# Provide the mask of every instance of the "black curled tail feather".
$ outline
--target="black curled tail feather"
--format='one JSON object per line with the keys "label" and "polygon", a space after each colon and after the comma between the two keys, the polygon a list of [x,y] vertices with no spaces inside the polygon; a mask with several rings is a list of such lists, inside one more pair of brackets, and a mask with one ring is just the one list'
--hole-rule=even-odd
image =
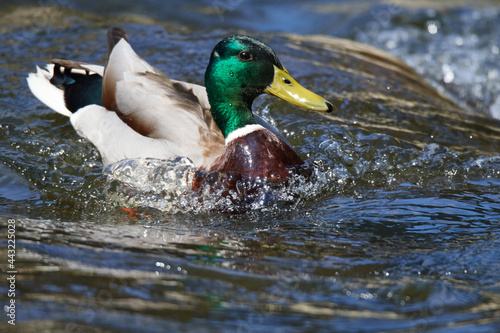
{"label": "black curled tail feather", "polygon": [[[77,63],[65,60],[56,59],[51,62],[54,64],[53,76],[50,80],[51,84],[64,91],[64,97],[66,106],[71,112],[75,112],[79,109],[92,104],[103,105],[102,100],[102,76],[96,73],[92,73]],[[78,72],[72,71],[78,68]]]}
{"label": "black curled tail feather", "polygon": [[113,27],[108,30],[107,36],[108,44],[108,48],[107,52],[108,59],[114,47],[121,39],[125,39],[128,42],[127,37],[126,31],[119,27]]}
{"label": "black curled tail feather", "polygon": [[[73,113],[79,109],[92,104],[103,106],[102,94],[103,90],[103,78],[100,74],[94,73],[88,70],[88,64],[62,59],[53,59],[52,62],[54,65],[53,75],[50,80],[51,84],[64,91],[64,96],[66,108]],[[117,43],[122,39],[127,40],[126,31],[118,27],[114,27],[108,30],[107,38],[108,40],[108,59],[111,52]]]}

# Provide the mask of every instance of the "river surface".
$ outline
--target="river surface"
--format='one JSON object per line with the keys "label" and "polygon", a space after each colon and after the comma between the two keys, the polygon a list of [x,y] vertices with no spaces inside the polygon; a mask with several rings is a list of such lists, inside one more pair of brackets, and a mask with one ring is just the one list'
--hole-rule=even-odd
{"label": "river surface", "polygon": [[[500,332],[500,1],[248,1],[242,0],[198,1],[124,1],[20,0],[15,5],[0,1],[0,266],[3,272],[15,270],[15,297],[9,294],[12,284],[0,283],[1,307],[15,299],[15,327],[8,324],[10,309],[3,308],[0,331],[30,332]],[[191,166],[189,160],[131,160],[103,167],[98,151],[74,131],[68,119],[48,109],[29,92],[25,76],[54,57],[105,64],[106,30],[115,24],[124,27],[136,52],[175,79],[201,84],[210,53],[217,41],[234,32],[252,35],[270,45],[293,76],[306,87],[329,99],[336,107],[331,115],[305,111],[270,96],[260,97],[254,104],[255,112],[276,126],[304,159],[316,165],[312,180],[295,179],[288,187],[257,195],[236,213],[224,197],[213,195],[196,198],[181,180]],[[7,235],[15,233],[15,261],[9,263]]]}

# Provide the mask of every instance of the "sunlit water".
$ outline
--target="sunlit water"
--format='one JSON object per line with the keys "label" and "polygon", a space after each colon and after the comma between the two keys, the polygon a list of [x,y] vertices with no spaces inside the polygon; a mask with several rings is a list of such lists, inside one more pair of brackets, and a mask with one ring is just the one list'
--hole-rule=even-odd
{"label": "sunlit water", "polygon": [[[16,219],[16,283],[17,327],[24,332],[52,331],[287,332],[417,332],[496,332],[500,330],[500,194],[499,51],[499,2],[481,0],[472,8],[445,1],[435,4],[400,1],[397,6],[384,6],[366,1],[267,2],[258,6],[246,1],[195,1],[177,8],[170,2],[58,1],[48,2],[19,1],[17,6],[0,5],[0,101],[0,171],[1,269],[7,271],[7,220]],[[337,108],[332,115],[308,112],[267,96],[259,98],[254,105],[255,112],[277,127],[315,171],[310,179],[297,177],[286,187],[259,192],[235,210],[233,201],[213,193],[194,195],[188,185],[194,168],[188,159],[124,161],[104,167],[95,148],[75,133],[68,120],[45,107],[31,95],[25,82],[26,74],[56,56],[104,64],[107,27],[113,24],[123,25],[136,52],[174,78],[201,84],[210,49],[225,35],[236,32],[253,35],[271,45],[292,75],[302,84],[332,101]],[[332,37],[342,37],[375,46],[403,59],[409,66],[377,50]],[[0,284],[0,299],[7,303],[7,284]],[[12,329],[5,316],[0,322],[0,330]]]}

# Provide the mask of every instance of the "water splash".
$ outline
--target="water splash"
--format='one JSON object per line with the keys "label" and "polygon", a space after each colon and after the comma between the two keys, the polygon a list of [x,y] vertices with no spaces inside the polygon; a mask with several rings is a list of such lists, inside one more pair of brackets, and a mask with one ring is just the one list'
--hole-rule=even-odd
{"label": "water splash", "polygon": [[281,209],[292,209],[324,193],[333,187],[338,188],[339,184],[345,183],[344,177],[347,173],[342,173],[340,169],[330,168],[320,163],[316,163],[311,166],[312,175],[307,177],[303,175],[294,175],[284,186],[273,186],[264,182],[246,183],[239,183],[235,190],[228,190],[224,188],[215,189],[208,184],[198,192],[192,190],[193,179],[196,169],[192,161],[185,157],[178,157],[169,160],[145,159],[124,160],[104,168],[104,174],[109,178],[104,192],[107,198],[119,205],[130,207],[148,207],[171,213],[187,212],[194,213],[205,213],[215,211],[222,211],[232,213],[239,213],[252,210],[262,210],[271,211]]}
{"label": "water splash", "polygon": [[124,205],[131,206],[146,206],[158,209],[164,211],[176,211],[175,206],[180,197],[184,193],[190,189],[190,183],[194,168],[194,164],[189,158],[183,157],[178,157],[169,160],[149,159],[142,159],[124,160],[108,166],[104,168],[104,173],[108,178],[108,185],[105,191],[106,195],[113,200]]}
{"label": "water splash", "polygon": [[[108,180],[104,192],[105,196],[118,205],[129,207],[148,207],[169,213],[189,213],[202,214],[217,211],[239,213],[254,210],[268,211],[291,210],[323,197],[342,196],[359,196],[368,191],[389,190],[408,185],[442,188],[464,189],[472,184],[479,184],[488,180],[497,183],[500,178],[500,157],[476,156],[470,152],[457,152],[436,144],[429,144],[422,149],[391,146],[375,149],[371,145],[351,139],[341,141],[328,138],[318,143],[317,137],[308,162],[311,166],[312,175],[308,177],[301,175],[294,175],[287,184],[279,187],[264,183],[252,184],[240,184],[235,191],[222,188],[214,189],[209,183],[195,193],[192,189],[193,179],[196,169],[192,161],[185,157],[179,157],[168,160],[146,159],[125,160],[103,168]],[[330,129],[337,134],[338,129]],[[331,133],[324,134],[331,137]]]}
{"label": "water splash", "polygon": [[[498,56],[500,48],[499,23],[498,16],[500,11],[498,7],[476,8],[429,9],[416,7],[419,9],[402,9],[393,15],[388,15],[386,24],[379,24],[373,15],[375,11],[361,14],[354,21],[359,28],[365,26],[361,22],[370,21],[378,26],[376,33],[369,33],[359,30],[354,39],[386,50],[402,59],[441,90],[452,96],[456,103],[473,114],[482,114],[500,119],[500,100],[497,96],[500,91],[498,64]],[[387,12],[383,7],[378,9]]]}

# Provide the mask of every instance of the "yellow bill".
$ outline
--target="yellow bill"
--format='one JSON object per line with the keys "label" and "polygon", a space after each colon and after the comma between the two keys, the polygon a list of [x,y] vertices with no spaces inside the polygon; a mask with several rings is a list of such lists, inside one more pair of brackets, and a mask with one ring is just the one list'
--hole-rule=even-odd
{"label": "yellow bill", "polygon": [[274,67],[274,78],[272,83],[263,91],[266,93],[280,98],[300,107],[310,110],[332,112],[333,110],[333,106],[330,102],[318,95],[303,87],[294,79],[291,76],[286,70],[282,70],[275,66]]}

